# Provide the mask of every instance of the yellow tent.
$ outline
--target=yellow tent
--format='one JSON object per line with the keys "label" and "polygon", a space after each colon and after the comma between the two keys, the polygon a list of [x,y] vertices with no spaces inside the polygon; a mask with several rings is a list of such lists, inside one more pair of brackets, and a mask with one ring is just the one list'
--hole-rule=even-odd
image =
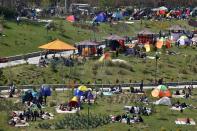
{"label": "yellow tent", "polygon": [[67,51],[72,50],[78,50],[76,48],[64,42],[59,40],[59,39],[56,40],[51,42],[47,44],[40,46],[39,47],[39,48],[49,50],[56,50],[60,51],[61,50]]}
{"label": "yellow tent", "polygon": [[83,91],[87,91],[88,89],[86,86],[82,85],[78,87],[78,90]]}
{"label": "yellow tent", "polygon": [[78,99],[75,95],[71,100],[71,101],[78,102]]}

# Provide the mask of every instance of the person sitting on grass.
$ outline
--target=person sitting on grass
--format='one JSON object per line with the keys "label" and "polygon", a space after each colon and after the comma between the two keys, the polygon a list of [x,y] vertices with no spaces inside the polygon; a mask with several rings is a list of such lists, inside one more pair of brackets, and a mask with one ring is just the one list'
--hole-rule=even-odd
{"label": "person sitting on grass", "polygon": [[186,124],[190,124],[190,119],[188,117],[186,120]]}
{"label": "person sitting on grass", "polygon": [[139,122],[143,122],[143,120],[141,116],[138,116],[138,120]]}

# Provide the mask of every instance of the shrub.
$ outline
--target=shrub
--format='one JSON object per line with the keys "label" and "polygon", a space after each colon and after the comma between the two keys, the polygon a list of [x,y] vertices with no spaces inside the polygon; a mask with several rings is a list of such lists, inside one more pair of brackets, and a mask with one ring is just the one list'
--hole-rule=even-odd
{"label": "shrub", "polygon": [[53,72],[57,72],[57,65],[53,60],[50,65],[52,73]]}
{"label": "shrub", "polygon": [[129,74],[128,73],[128,72],[124,70],[120,70],[119,69],[118,74],[123,75]]}
{"label": "shrub", "polygon": [[3,14],[6,19],[13,19],[17,16],[17,12],[15,10],[5,7],[0,7],[0,14]]}
{"label": "shrub", "polygon": [[105,70],[105,74],[108,75],[112,75],[112,72],[109,70]]}
{"label": "shrub", "polygon": [[184,68],[179,71],[183,74],[188,74],[188,71]]}

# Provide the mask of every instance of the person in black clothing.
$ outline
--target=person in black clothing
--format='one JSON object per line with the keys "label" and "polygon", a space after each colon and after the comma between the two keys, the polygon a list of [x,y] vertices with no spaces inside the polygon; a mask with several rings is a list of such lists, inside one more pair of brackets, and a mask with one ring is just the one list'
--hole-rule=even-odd
{"label": "person in black clothing", "polygon": [[142,93],[143,89],[143,85],[144,87],[143,81],[142,79],[140,86],[140,90]]}
{"label": "person in black clothing", "polygon": [[38,117],[38,111],[36,109],[33,113],[33,118],[36,122],[36,118]]}
{"label": "person in black clothing", "polygon": [[161,78],[160,80],[159,78],[158,84],[161,85],[163,84],[163,78]]}
{"label": "person in black clothing", "polygon": [[143,120],[141,116],[138,117],[139,122],[143,122]]}
{"label": "person in black clothing", "polygon": [[130,117],[128,115],[127,120],[127,124],[130,125]]}

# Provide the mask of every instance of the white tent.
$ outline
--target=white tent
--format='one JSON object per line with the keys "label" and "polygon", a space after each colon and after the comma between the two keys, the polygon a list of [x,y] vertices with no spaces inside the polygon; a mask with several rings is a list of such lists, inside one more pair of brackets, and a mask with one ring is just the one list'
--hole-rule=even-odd
{"label": "white tent", "polygon": [[166,97],[163,97],[154,103],[157,105],[166,105],[170,106],[171,105],[171,101],[170,98]]}

